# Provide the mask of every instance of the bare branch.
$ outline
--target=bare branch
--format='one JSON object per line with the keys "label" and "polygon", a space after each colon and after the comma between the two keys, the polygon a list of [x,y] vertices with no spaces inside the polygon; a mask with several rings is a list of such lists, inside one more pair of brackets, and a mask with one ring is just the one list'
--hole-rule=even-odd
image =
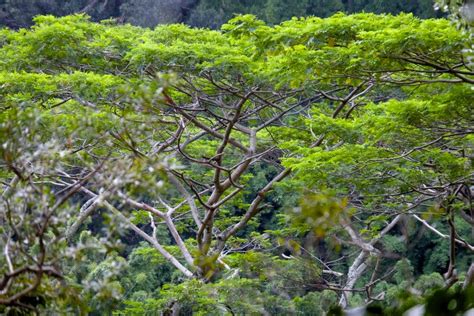
{"label": "bare branch", "polygon": [[[446,235],[442,233],[435,228],[431,225],[425,220],[424,220],[417,215],[416,214],[412,214],[411,216],[421,223],[431,231],[440,237],[444,239],[448,239],[451,237],[448,235]],[[455,242],[460,245],[468,249],[469,250],[474,252],[474,246],[471,245],[464,241],[458,240],[460,239],[454,238]]]}

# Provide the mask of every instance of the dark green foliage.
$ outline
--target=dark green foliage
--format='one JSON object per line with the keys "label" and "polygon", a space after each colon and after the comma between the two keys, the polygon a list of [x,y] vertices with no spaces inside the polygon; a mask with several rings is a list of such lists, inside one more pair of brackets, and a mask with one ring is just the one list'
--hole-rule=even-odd
{"label": "dark green foliage", "polygon": [[402,12],[411,12],[420,17],[425,18],[439,16],[439,13],[435,12],[431,0],[382,0],[303,0],[299,1],[267,0],[260,1],[248,0],[110,0],[2,0],[0,4],[0,25],[16,28],[31,26],[33,16],[48,14],[59,16],[75,13],[85,13],[89,15],[96,21],[112,18],[140,26],[153,27],[158,24],[182,22],[194,26],[203,27],[218,28],[236,14],[254,14],[269,23],[276,24],[293,17],[312,16],[327,17],[338,12],[345,12],[349,13],[362,12],[387,13],[396,14]]}
{"label": "dark green foliage", "polygon": [[432,295],[428,297],[426,304],[426,313],[429,315],[460,315],[464,312],[470,309],[474,308],[474,287],[470,287],[462,291],[459,287],[454,290],[448,290],[442,289],[435,291]]}

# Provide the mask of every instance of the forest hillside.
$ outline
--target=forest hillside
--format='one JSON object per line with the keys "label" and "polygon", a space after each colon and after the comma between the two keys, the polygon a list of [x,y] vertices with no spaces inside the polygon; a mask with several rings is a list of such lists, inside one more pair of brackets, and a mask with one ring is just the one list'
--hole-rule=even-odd
{"label": "forest hillside", "polygon": [[236,14],[253,14],[268,23],[277,24],[294,16],[310,16],[327,17],[338,12],[352,13],[361,12],[386,13],[397,14],[402,12],[411,13],[423,18],[439,17],[444,14],[434,8],[432,0],[301,0],[295,1],[277,0],[127,0],[0,0],[0,25],[16,28],[31,26],[33,17],[37,15],[44,15],[48,14],[59,16],[77,13],[84,13],[91,16],[93,21],[98,21],[111,18],[123,22],[146,27],[153,27],[158,24],[183,23],[197,27],[209,27],[218,29]]}

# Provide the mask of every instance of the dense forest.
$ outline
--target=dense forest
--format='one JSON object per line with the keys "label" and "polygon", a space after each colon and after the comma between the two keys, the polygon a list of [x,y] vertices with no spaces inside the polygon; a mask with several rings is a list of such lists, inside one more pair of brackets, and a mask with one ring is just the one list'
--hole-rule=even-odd
{"label": "dense forest", "polygon": [[131,0],[3,1],[1,22],[7,27],[0,29],[0,314],[11,315],[398,315],[463,315],[474,307],[474,63],[472,21],[468,6],[456,1],[437,1],[447,18],[439,18],[431,1],[254,1],[145,1]]}
{"label": "dense forest", "polygon": [[435,12],[432,0],[300,0],[296,1],[278,0],[263,0],[259,1],[251,0],[0,0],[0,24],[14,28],[26,27],[32,25],[32,16],[49,14],[60,16],[76,13],[85,13],[91,16],[93,21],[97,21],[112,18],[135,25],[147,27],[153,27],[158,24],[175,23],[184,23],[192,26],[218,28],[236,14],[253,14],[268,23],[277,24],[294,16],[310,16],[327,17],[338,12],[353,13],[358,12],[389,13],[396,14],[401,12],[412,13],[419,17],[426,18],[441,16],[440,12]]}

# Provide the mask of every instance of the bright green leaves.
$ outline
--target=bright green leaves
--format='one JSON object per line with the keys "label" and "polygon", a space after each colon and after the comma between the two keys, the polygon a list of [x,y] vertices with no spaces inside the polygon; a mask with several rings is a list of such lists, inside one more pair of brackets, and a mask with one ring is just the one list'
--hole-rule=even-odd
{"label": "bright green leaves", "polygon": [[[1,51],[3,63],[7,69],[39,70],[47,66],[51,70],[69,69],[103,71],[114,66],[119,70],[126,67],[129,60],[133,64],[129,70],[142,72],[152,66],[154,71],[168,70],[198,72],[203,70],[225,72],[229,75],[243,74],[250,79],[270,79],[281,86],[287,84],[291,87],[297,87],[313,80],[328,80],[348,72],[356,72],[362,69],[371,70],[387,63],[387,55],[399,55],[431,51],[439,58],[448,59],[458,54],[462,35],[445,21],[433,20],[422,21],[410,15],[390,16],[378,16],[371,14],[361,14],[350,16],[338,14],[326,19],[314,18],[294,19],[271,28],[251,15],[238,16],[222,27],[223,33],[202,29],[192,29],[183,25],[164,25],[148,31],[129,26],[116,26],[104,24],[91,24],[84,16],[74,16],[57,19],[49,16],[37,18],[37,25],[30,31],[25,30],[15,34],[5,31],[4,39],[5,43]],[[391,60],[394,66],[402,64],[402,60]]]}
{"label": "bright green leaves", "polygon": [[[67,69],[102,71],[115,67],[118,72],[131,60],[133,67],[127,70],[142,71],[153,65],[155,70],[192,71],[212,70],[232,74],[240,73],[251,78],[270,78],[278,83],[296,87],[310,80],[327,80],[328,74],[335,78],[340,74],[387,65],[387,55],[402,55],[432,51],[437,57],[449,60],[452,55],[458,55],[462,34],[449,25],[447,21],[437,20],[422,21],[410,15],[390,16],[378,16],[371,14],[360,14],[349,16],[338,14],[326,19],[314,18],[294,19],[272,28],[250,15],[236,17],[222,27],[223,32],[200,29],[192,29],[183,25],[164,25],[148,31],[129,26],[115,26],[107,24],[91,24],[86,17],[78,15],[56,19],[50,16],[36,18],[37,24],[31,31],[23,30],[17,33],[4,31],[4,45],[0,52],[5,69],[37,71],[48,66],[49,72]],[[393,65],[400,65],[404,61],[392,60]]]}
{"label": "bright green leaves", "polygon": [[327,141],[332,144],[336,144],[341,141],[345,143],[357,143],[361,136],[360,131],[360,126],[354,122],[346,119],[340,118],[334,118],[334,119],[323,114],[317,114],[312,116],[307,122],[313,134],[318,135],[326,135]]}
{"label": "bright green leaves", "polygon": [[47,101],[49,99],[54,97],[58,90],[58,83],[52,80],[52,76],[44,74],[13,73],[13,72],[2,72],[0,75],[0,82],[3,91],[2,100],[7,106],[12,102],[16,104],[23,102],[31,102],[37,100]]}
{"label": "bright green leaves", "polygon": [[143,69],[143,65],[152,65],[155,70],[195,73],[205,70],[210,71],[218,71],[220,76],[227,71],[230,75],[244,72],[249,73],[253,62],[240,46],[232,44],[222,33],[208,30],[191,29],[183,25],[164,25],[156,28],[155,30],[146,32],[140,39],[140,43],[126,55],[137,69]]}
{"label": "bright green leaves", "polygon": [[[294,74],[307,75],[297,81],[301,84],[312,79],[326,80],[340,76],[346,80],[349,73],[353,73],[357,77],[363,77],[365,71],[397,69],[395,67],[405,67],[408,63],[398,57],[405,57],[422,52],[435,59],[448,61],[458,56],[465,38],[446,21],[440,20],[430,20],[422,21],[410,15],[388,16],[378,16],[371,14],[360,14],[349,16],[339,14],[325,20],[314,18],[296,19],[286,22],[265,33],[269,35],[263,36],[257,31],[260,42],[259,46],[266,45],[260,49],[269,51],[269,61],[273,66],[269,69],[284,71]],[[294,86],[296,82],[292,75],[290,81],[282,79]]]}
{"label": "bright green leaves", "polygon": [[41,119],[41,124],[49,130],[61,130],[65,129],[69,132],[78,130],[79,122],[85,122],[82,126],[92,126],[102,130],[113,119],[111,113],[105,108],[98,108],[118,98],[118,92],[124,83],[122,79],[108,75],[102,75],[90,73],[75,72],[71,74],[50,75],[35,73],[28,73],[0,72],[0,83],[3,87],[2,104],[6,111],[5,115],[10,111],[22,111],[28,108],[32,111],[42,111],[35,119]]}
{"label": "bright green leaves", "polygon": [[295,171],[301,180],[314,184],[323,184],[331,178],[337,174],[343,178],[350,178],[354,171],[365,166],[364,162],[370,159],[374,159],[377,157],[383,156],[383,152],[376,148],[363,145],[346,145],[336,149],[327,151],[320,148],[310,149],[298,151],[304,155],[303,157],[288,158],[284,160],[283,164],[287,167]]}
{"label": "bright green leaves", "polygon": [[61,91],[62,90],[70,91],[71,95],[76,95],[90,101],[107,101],[108,104],[118,94],[118,90],[125,84],[125,80],[119,77],[110,75],[105,75],[93,73],[81,72],[74,72],[71,74],[63,74],[57,77]]}
{"label": "bright green leaves", "polygon": [[39,71],[47,69],[47,73],[63,71],[67,69],[72,69],[85,71],[92,70],[105,72],[114,67],[126,67],[122,59],[125,51],[130,49],[132,42],[136,40],[143,31],[141,29],[129,26],[114,26],[103,24],[92,23],[83,14],[59,18],[48,16],[41,16],[36,18],[36,25],[30,30],[24,30],[6,35],[0,54],[2,58],[2,68],[14,71],[24,70],[29,71]]}
{"label": "bright green leaves", "polygon": [[362,40],[361,43],[366,47],[371,48],[378,46],[384,55],[396,55],[408,52],[418,52],[435,51],[439,54],[443,52],[453,52],[461,47],[466,38],[459,32],[446,20],[440,19],[420,20],[410,15],[400,15],[394,18],[390,26],[378,29],[366,30],[360,33],[358,37]]}
{"label": "bright green leaves", "polygon": [[9,45],[4,46],[2,50],[4,62],[8,65],[8,68],[18,69],[16,62],[23,59],[23,65],[19,66],[23,69],[39,68],[47,65],[56,67],[60,64],[65,65],[77,64],[78,59],[87,59],[90,55],[90,53],[83,44],[87,42],[92,35],[98,31],[98,25],[91,27],[85,17],[81,16],[74,16],[58,19],[51,16],[44,16],[36,18],[37,24],[31,32],[24,30],[18,33],[16,37],[11,39]]}
{"label": "bright green leaves", "polygon": [[248,39],[248,37],[252,36],[256,31],[265,26],[265,22],[258,20],[255,16],[247,14],[248,15],[241,15],[234,18],[230,20],[225,24],[221,28],[221,30],[228,34],[232,37],[237,38],[244,38]]}

